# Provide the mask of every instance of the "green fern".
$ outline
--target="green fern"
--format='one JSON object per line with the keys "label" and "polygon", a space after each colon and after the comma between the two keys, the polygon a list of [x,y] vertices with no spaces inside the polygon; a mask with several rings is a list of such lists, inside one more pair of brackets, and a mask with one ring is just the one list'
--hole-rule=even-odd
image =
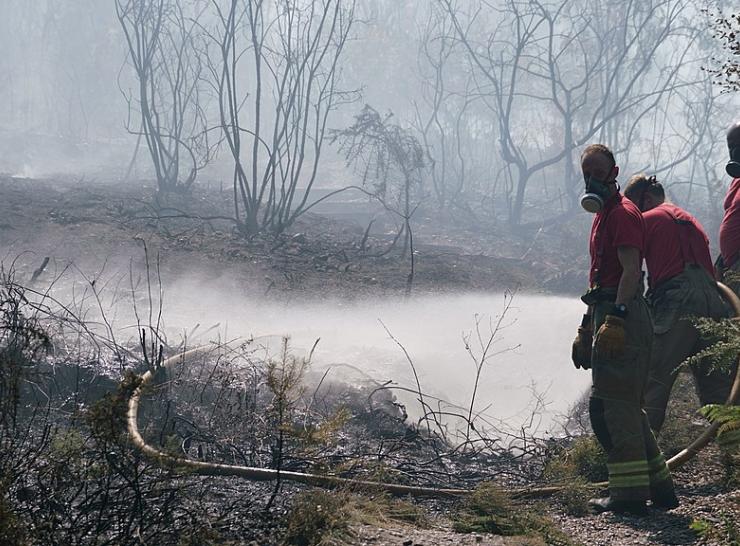
{"label": "green fern", "polygon": [[729,451],[736,451],[740,450],[740,406],[729,406],[712,404],[702,407],[700,411],[710,422],[719,424],[717,439],[720,445],[725,449]]}
{"label": "green fern", "polygon": [[717,320],[708,318],[694,318],[693,322],[699,331],[701,337],[711,342],[710,346],[687,359],[683,364],[698,364],[703,361],[711,364],[712,368],[724,371],[729,371],[736,361],[740,352],[740,322],[730,318]]}
{"label": "green fern", "polygon": [[[727,318],[718,320],[706,318],[693,318],[692,321],[699,331],[701,337],[710,342],[710,346],[684,361],[683,365],[690,364],[709,363],[712,369],[729,372],[738,360],[740,353],[740,320]],[[740,406],[729,406],[718,404],[703,406],[700,411],[709,421],[719,425],[717,437],[718,442],[722,448],[730,452],[740,451]]]}

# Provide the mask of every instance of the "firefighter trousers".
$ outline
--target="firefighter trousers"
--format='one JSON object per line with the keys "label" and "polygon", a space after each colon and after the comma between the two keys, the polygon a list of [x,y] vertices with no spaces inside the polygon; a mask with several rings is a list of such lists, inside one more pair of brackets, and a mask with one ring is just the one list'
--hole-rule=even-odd
{"label": "firefighter trousers", "polygon": [[[682,363],[689,357],[708,347],[712,343],[702,338],[690,317],[703,317],[717,319],[730,316],[730,310],[721,298],[712,277],[700,266],[689,265],[682,273],[667,281],[650,294],[651,309],[655,327],[655,334],[648,383],[645,394],[645,407],[651,427],[655,434],[659,433],[664,422],[671,391]],[[699,400],[702,405],[724,403],[729,395],[735,373],[730,362],[725,370],[714,369],[708,359],[703,359],[689,367],[695,379]]]}
{"label": "firefighter trousers", "polygon": [[[590,419],[595,435],[607,454],[610,496],[617,500],[647,500],[656,495],[665,495],[673,492],[673,483],[663,455],[658,447],[642,404],[647,378],[653,332],[651,317],[645,299],[640,294],[628,303],[628,313],[625,320],[626,342],[624,353],[615,359],[599,355],[595,345],[592,354],[592,390],[589,406]],[[603,301],[593,304],[594,331],[597,332],[613,305],[613,301]]]}

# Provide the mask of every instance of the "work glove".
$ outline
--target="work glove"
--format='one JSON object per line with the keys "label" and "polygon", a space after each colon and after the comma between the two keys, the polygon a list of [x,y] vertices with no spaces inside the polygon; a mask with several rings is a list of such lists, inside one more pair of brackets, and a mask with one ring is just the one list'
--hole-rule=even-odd
{"label": "work glove", "polygon": [[601,358],[616,358],[620,356],[624,353],[625,343],[625,322],[623,318],[608,314],[598,331],[595,338],[594,349]]}
{"label": "work glove", "polygon": [[593,338],[593,334],[591,328],[581,326],[578,328],[578,332],[572,346],[572,359],[573,363],[576,368],[581,368],[585,370],[590,369],[591,365],[591,355]]}

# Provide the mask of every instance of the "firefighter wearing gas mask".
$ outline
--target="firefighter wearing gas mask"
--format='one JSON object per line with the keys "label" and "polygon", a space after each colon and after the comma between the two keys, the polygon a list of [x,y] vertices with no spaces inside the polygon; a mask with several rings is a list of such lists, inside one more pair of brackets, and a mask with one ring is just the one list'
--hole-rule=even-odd
{"label": "firefighter wearing gas mask", "polygon": [[590,290],[581,298],[588,306],[572,348],[573,361],[576,367],[592,370],[592,388],[589,403],[590,419],[595,435],[607,454],[607,464],[609,475],[609,496],[588,501],[596,512],[610,511],[643,515],[648,511],[646,501],[651,499],[657,508],[672,508],[677,504],[671,477],[664,458],[657,445],[642,405],[644,390],[647,380],[653,332],[649,310],[641,292],[641,265],[644,242],[644,225],[641,213],[633,203],[621,195],[617,181],[619,171],[611,151],[604,145],[597,144],[586,147],[581,156],[581,166],[585,182],[585,192],[581,200],[582,207],[595,215],[590,233]]}
{"label": "firefighter wearing gas mask", "polygon": [[720,256],[716,264],[716,278],[728,285],[736,294],[740,294],[740,122],[736,122],[727,132],[727,142],[730,158],[726,166],[726,173],[733,178],[724,201],[724,215],[720,226],[719,235]]}
{"label": "firefighter wearing gas mask", "polygon": [[[677,376],[677,371],[685,360],[712,344],[703,338],[691,320],[693,316],[718,319],[730,316],[730,309],[723,301],[717,289],[707,236],[701,224],[689,213],[673,204],[666,202],[664,189],[655,177],[640,174],[632,177],[623,192],[641,211],[645,225],[645,242],[644,255],[648,273],[648,299],[654,322],[654,336],[650,371],[644,404],[652,430],[658,435],[663,424],[670,393]],[[735,374],[712,369],[711,361],[705,359],[690,367],[696,380],[698,394],[702,405],[726,402]]]}

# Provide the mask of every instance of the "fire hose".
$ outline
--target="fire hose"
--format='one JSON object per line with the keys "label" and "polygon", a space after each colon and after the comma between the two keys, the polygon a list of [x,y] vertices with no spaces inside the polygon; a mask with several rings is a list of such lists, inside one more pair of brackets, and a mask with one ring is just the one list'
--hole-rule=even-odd
{"label": "fire hose", "polygon": [[[154,374],[148,370],[141,378],[139,386],[135,389],[128,402],[127,423],[128,432],[134,447],[147,457],[161,466],[200,475],[217,476],[233,476],[254,481],[274,481],[278,479],[326,488],[349,487],[383,491],[395,495],[408,495],[420,497],[457,497],[471,494],[472,490],[462,489],[413,486],[376,481],[362,480],[324,475],[199,461],[165,452],[147,443],[143,438],[138,427],[138,411],[141,398],[146,388],[154,378]],[[670,470],[675,470],[693,458],[713,440],[720,426],[717,422],[711,424],[687,447],[667,461]],[[506,491],[513,496],[522,497],[545,497],[562,491],[564,486],[555,486],[528,488],[517,488]],[[178,354],[165,360],[161,366],[167,370],[183,364],[187,359],[206,354],[210,347],[197,347]],[[725,284],[717,283],[719,291],[725,300],[731,304],[735,317],[740,317],[740,299]],[[734,405],[740,393],[740,365],[738,367],[726,405]],[[588,487],[601,488],[608,486],[607,482],[590,483]]]}

